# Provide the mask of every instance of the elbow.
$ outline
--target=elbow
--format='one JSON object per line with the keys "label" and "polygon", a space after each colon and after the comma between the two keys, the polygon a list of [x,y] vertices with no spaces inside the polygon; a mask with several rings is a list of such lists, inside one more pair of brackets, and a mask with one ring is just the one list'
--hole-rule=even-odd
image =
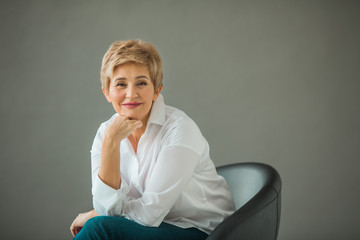
{"label": "elbow", "polygon": [[149,219],[137,218],[136,220],[134,219],[135,221],[144,226],[149,227],[159,227],[162,222],[163,219],[161,218],[155,218]]}
{"label": "elbow", "polygon": [[93,207],[96,212],[97,212],[99,216],[105,216],[107,212],[105,208],[95,200],[93,198]]}
{"label": "elbow", "polygon": [[121,216],[121,210],[122,204],[114,204],[111,206],[107,207],[102,204],[99,202],[95,200],[93,200],[93,207],[96,212],[101,216]]}
{"label": "elbow", "polygon": [[151,208],[152,209],[148,209],[148,211],[129,211],[127,215],[133,220],[138,223],[145,226],[150,227],[159,227],[162,222],[169,211],[168,210]]}

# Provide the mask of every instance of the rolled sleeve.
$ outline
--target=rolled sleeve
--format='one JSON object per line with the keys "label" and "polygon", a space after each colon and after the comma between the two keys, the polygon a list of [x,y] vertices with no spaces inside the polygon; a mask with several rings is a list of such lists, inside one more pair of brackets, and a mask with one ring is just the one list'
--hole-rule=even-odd
{"label": "rolled sleeve", "polygon": [[170,148],[163,149],[159,155],[156,165],[147,183],[147,187],[141,198],[125,202],[125,206],[123,210],[125,215],[129,216],[129,218],[143,225],[154,227],[159,226],[174,204],[190,179],[199,160],[199,155],[190,149],[182,147],[168,147]]}
{"label": "rolled sleeve", "polygon": [[121,183],[120,189],[115,189],[111,187],[106,184],[98,177],[98,173],[100,168],[101,158],[101,153],[103,134],[106,128],[106,124],[102,123],[97,132],[92,146],[91,153],[92,180],[92,182],[93,207],[99,215],[119,216],[122,215],[124,201],[130,189],[127,183],[123,180]]}
{"label": "rolled sleeve", "polygon": [[123,203],[126,198],[126,196],[130,190],[128,186],[125,181],[122,181],[120,189],[115,189],[111,187],[106,184],[97,176],[94,182],[92,190],[93,198],[93,202],[94,208],[100,216],[101,215],[118,216],[122,215],[123,211]]}

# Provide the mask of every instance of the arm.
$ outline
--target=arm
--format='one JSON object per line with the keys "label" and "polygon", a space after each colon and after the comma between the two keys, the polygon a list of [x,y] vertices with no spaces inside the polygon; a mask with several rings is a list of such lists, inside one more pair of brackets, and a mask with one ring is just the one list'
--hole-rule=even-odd
{"label": "arm", "polygon": [[99,215],[119,215],[123,205],[118,203],[118,200],[123,198],[127,191],[127,187],[120,187],[123,185],[120,174],[120,141],[128,136],[135,129],[141,125],[141,121],[131,120],[123,116],[118,116],[111,120],[110,125],[102,124],[97,132],[92,146],[91,153],[92,184],[93,206]]}
{"label": "arm", "polygon": [[141,121],[131,120],[124,116],[117,116],[108,127],[105,132],[102,144],[101,161],[100,167],[98,175],[101,180],[110,187],[115,189],[119,189],[121,184],[120,167],[120,141],[129,136],[133,131],[142,126]]}
{"label": "arm", "polygon": [[102,132],[105,132],[104,128],[99,130],[92,149],[93,201],[95,210],[101,215],[119,216],[124,215],[141,224],[149,226],[158,226],[163,220],[178,199],[181,194],[186,187],[200,161],[200,155],[204,148],[203,138],[195,124],[191,122],[177,122],[174,129],[169,129],[163,141],[162,149],[154,160],[156,163],[147,177],[144,191],[141,197],[136,199],[126,198],[129,188],[126,181],[121,181],[121,185],[120,189],[113,188],[104,183],[99,177],[99,171],[101,159],[101,144],[103,140]]}
{"label": "arm", "polygon": [[200,155],[185,147],[176,146],[172,147],[168,147],[160,152],[156,164],[146,185],[146,188],[141,198],[124,202],[124,208],[123,213],[128,216],[133,220],[143,225],[155,227],[159,226],[171,209],[191,178],[200,159]]}
{"label": "arm", "polygon": [[[106,184],[110,187],[115,189],[119,189],[121,184],[120,169],[120,141],[125,138],[130,134],[136,129],[142,126],[141,121],[130,120],[126,117],[122,116],[117,116],[111,123],[106,130],[103,138],[101,156],[100,168],[96,167],[98,173],[98,177]],[[98,214],[95,209],[85,213],[80,213],[75,219],[70,227],[70,231],[74,237],[82,228],[86,221],[93,217],[98,216]],[[97,134],[95,141],[99,137]]]}
{"label": "arm", "polygon": [[137,199],[125,199],[126,194],[129,189],[124,180],[121,187],[117,190],[110,187],[105,184],[95,175],[93,186],[94,207],[100,215],[105,215],[118,216],[125,215],[131,219],[143,225],[156,227],[160,224],[169,212],[191,178],[200,159],[200,156],[192,150],[185,147],[176,146],[164,148],[159,154],[156,164],[147,181],[146,186],[141,198]]}
{"label": "arm", "polygon": [[99,171],[98,176],[104,183],[111,187],[115,189],[119,189],[121,184],[120,167],[120,142],[114,141],[109,136],[105,136],[102,145],[101,162]]}

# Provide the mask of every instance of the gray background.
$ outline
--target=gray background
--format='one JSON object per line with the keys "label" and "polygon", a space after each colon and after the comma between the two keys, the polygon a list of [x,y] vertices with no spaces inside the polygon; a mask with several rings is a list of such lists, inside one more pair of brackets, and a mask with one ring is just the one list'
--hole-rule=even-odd
{"label": "gray background", "polygon": [[354,239],[358,237],[360,190],[359,184],[360,124],[360,6],[359,1],[136,1],[93,1],[1,1],[0,13],[1,47],[0,58],[1,78],[0,87],[1,135],[0,139],[1,239],[70,239],[69,226],[77,214],[91,209],[90,162],[89,150],[98,125],[114,114],[111,105],[107,103],[100,89],[99,73],[102,56],[113,41],[120,39],[140,38],[155,44],[164,60],[164,96],[167,104],[180,108],[196,121],[210,144],[212,158],[217,166],[235,162],[256,161],[271,164],[280,172],[283,182],[283,201],[279,239]]}

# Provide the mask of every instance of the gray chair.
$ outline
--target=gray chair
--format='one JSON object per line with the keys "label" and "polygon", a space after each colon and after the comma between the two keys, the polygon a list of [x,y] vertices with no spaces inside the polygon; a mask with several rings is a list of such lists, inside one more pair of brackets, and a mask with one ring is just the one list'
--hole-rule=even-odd
{"label": "gray chair", "polygon": [[274,168],[266,164],[260,163],[239,163],[218,167],[217,170],[218,174],[223,176],[227,182],[231,191],[237,211],[227,218],[215,228],[213,232],[208,236],[207,240],[276,240],[278,233],[280,220],[281,200],[281,186],[282,184],[280,176]]}

